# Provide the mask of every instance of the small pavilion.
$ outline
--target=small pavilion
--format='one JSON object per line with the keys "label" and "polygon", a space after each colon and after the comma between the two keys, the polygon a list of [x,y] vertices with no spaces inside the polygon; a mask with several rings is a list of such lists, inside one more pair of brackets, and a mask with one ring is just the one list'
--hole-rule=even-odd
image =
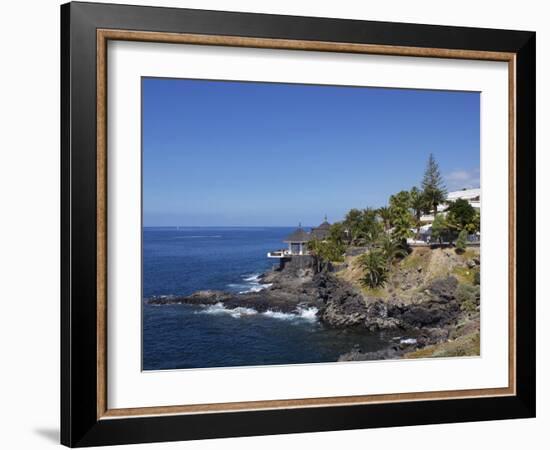
{"label": "small pavilion", "polygon": [[324,220],[319,226],[312,229],[311,232],[311,237],[320,241],[322,241],[328,238],[330,231],[330,225],[327,219],[327,218],[326,214]]}
{"label": "small pavilion", "polygon": [[323,241],[328,238],[330,230],[330,226],[325,215],[325,221],[310,231],[306,231],[302,227],[300,222],[299,227],[282,241],[288,245],[288,248],[268,252],[268,258],[275,258],[283,260],[288,260],[294,256],[298,256],[309,255],[308,242],[314,240]]}
{"label": "small pavilion", "polygon": [[307,242],[311,240],[311,234],[305,231],[301,226],[301,224],[299,224],[298,228],[292,233],[282,241],[288,244],[288,255],[303,255],[307,254]]}

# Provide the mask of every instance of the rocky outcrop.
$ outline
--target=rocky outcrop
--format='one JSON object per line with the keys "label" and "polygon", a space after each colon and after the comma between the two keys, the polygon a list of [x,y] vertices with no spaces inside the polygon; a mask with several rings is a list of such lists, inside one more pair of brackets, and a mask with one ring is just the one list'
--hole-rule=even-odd
{"label": "rocky outcrop", "polygon": [[261,313],[268,311],[291,313],[299,312],[300,308],[318,307],[322,306],[312,281],[314,274],[311,259],[309,263],[288,265],[283,269],[270,271],[260,277],[261,282],[266,288],[258,292],[240,293],[234,293],[212,290],[198,291],[188,296],[165,296],[153,297],[147,300],[148,304],[157,305],[176,304],[201,305],[210,305],[222,303],[226,309],[245,308],[252,308]]}
{"label": "rocky outcrop", "polygon": [[[399,298],[402,291],[394,292],[387,298],[371,298],[354,283],[337,274],[327,265],[322,266],[312,257],[289,262],[281,268],[267,272],[259,278],[266,288],[258,292],[237,294],[215,290],[199,291],[187,296],[166,296],[149,298],[148,303],[157,305],[172,304],[211,305],[222,303],[226,309],[252,308],[261,313],[268,311],[288,313],[298,313],[305,308],[316,307],[319,320],[327,326],[337,328],[353,328],[373,333],[388,332],[388,348],[377,352],[363,352],[358,348],[340,357],[341,361],[352,361],[396,358],[424,347],[444,342],[463,331],[457,330],[460,317],[464,316],[461,306],[462,301],[457,294],[459,284],[455,276],[442,276],[426,280],[421,272],[411,267],[394,276],[394,280],[404,277],[402,281],[413,281],[417,285],[410,287],[414,292],[406,298]],[[392,342],[390,337],[398,335],[411,337],[398,342]]]}
{"label": "rocky outcrop", "polygon": [[315,281],[318,287],[319,296],[323,302],[323,306],[319,313],[321,320],[331,326],[337,327],[360,326],[372,331],[442,327],[454,322],[461,313],[460,307],[455,298],[458,281],[453,277],[434,280],[425,290],[423,295],[417,303],[411,304],[392,304],[380,299],[365,299],[361,293],[349,283],[340,280],[329,274],[320,274]]}

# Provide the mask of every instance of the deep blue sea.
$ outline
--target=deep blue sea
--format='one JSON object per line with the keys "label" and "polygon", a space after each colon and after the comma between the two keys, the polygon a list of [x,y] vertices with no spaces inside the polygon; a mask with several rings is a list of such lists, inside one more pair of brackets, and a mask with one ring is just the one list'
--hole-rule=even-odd
{"label": "deep blue sea", "polygon": [[[376,334],[359,333],[354,331],[329,329],[317,321],[312,309],[299,315],[274,313],[259,314],[252,309],[227,310],[220,305],[208,307],[181,305],[152,306],[143,301],[143,370],[152,370],[327,362],[337,361],[339,355],[349,351],[356,345],[364,350],[373,351],[387,346],[387,340]],[[256,277],[273,266],[274,262],[265,256],[268,251],[284,247],[282,240],[294,228],[276,227],[227,228],[219,227],[167,227],[163,228],[143,228],[143,300],[154,295],[188,295],[198,290],[211,289],[239,292],[262,289]]]}

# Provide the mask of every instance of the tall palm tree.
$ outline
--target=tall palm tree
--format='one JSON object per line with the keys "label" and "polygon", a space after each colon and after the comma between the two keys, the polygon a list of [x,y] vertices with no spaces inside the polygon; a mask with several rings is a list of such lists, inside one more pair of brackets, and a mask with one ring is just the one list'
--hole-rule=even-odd
{"label": "tall palm tree", "polygon": [[398,241],[393,239],[389,236],[384,236],[379,243],[381,251],[386,260],[386,265],[388,269],[397,258],[402,258],[407,256],[407,252]]}
{"label": "tall palm tree", "polygon": [[381,230],[380,224],[377,220],[377,213],[375,209],[368,207],[362,211],[362,219],[360,236],[363,242],[368,245],[374,243],[379,237]]}
{"label": "tall palm tree", "polygon": [[391,212],[389,207],[385,206],[378,208],[377,213],[377,214],[380,218],[382,221],[384,229],[384,231],[388,231],[391,227]]}
{"label": "tall palm tree", "polygon": [[429,211],[431,206],[424,192],[423,192],[416,187],[413,187],[410,192],[410,206],[413,211],[413,215],[415,220],[416,228],[416,238],[418,238],[420,232],[421,218],[422,214]]}

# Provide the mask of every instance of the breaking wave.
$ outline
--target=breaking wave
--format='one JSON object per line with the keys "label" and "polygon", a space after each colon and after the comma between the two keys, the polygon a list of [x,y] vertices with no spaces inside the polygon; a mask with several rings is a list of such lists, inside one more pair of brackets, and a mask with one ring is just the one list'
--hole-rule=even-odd
{"label": "breaking wave", "polygon": [[239,294],[255,292],[259,292],[270,287],[273,284],[264,284],[260,283],[260,273],[254,273],[252,274],[246,274],[242,276],[243,283],[236,283],[228,284],[228,287]]}
{"label": "breaking wave", "polygon": [[240,307],[232,309],[225,308],[224,304],[220,302],[213,305],[207,306],[201,311],[198,313],[203,313],[215,315],[229,315],[235,318],[239,318],[243,316],[249,316],[258,314],[258,312],[251,308]]}
{"label": "breaking wave", "polygon": [[251,316],[258,315],[282,320],[286,320],[316,322],[318,309],[314,307],[305,308],[303,307],[298,307],[296,313],[285,313],[277,311],[268,310],[262,313],[260,313],[253,308],[239,307],[231,309],[224,306],[223,303],[220,302],[213,305],[203,306],[201,310],[196,312],[201,314],[224,315],[228,315],[234,318],[240,318],[246,316]]}
{"label": "breaking wave", "polygon": [[263,315],[274,318],[278,319],[287,320],[304,320],[309,322],[313,322],[317,321],[317,317],[318,309],[314,307],[304,308],[299,306],[296,313],[283,313],[283,312],[267,310]]}

